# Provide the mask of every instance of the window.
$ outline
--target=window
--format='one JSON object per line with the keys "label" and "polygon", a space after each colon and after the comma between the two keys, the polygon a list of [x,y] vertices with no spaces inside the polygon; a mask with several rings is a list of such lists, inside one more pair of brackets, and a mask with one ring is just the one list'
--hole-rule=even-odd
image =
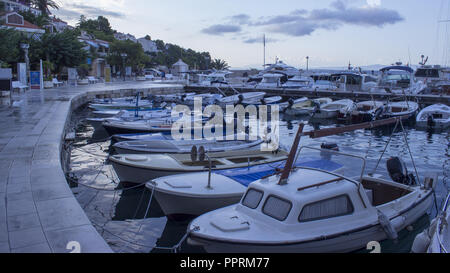
{"label": "window", "polygon": [[292,204],[288,201],[275,196],[269,196],[266,201],[263,208],[263,213],[267,215],[280,221],[284,221],[287,217],[292,207]]}
{"label": "window", "polygon": [[347,215],[353,213],[354,209],[352,203],[347,195],[344,195],[332,198],[309,204],[304,206],[299,216],[299,221],[304,222],[317,220],[335,217]]}
{"label": "window", "polygon": [[246,194],[242,202],[243,205],[252,209],[253,209],[257,208],[263,196],[263,192],[253,189],[249,189]]}

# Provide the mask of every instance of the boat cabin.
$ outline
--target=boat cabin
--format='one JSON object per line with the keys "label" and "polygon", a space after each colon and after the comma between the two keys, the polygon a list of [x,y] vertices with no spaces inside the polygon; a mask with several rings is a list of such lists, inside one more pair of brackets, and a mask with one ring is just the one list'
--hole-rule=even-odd
{"label": "boat cabin", "polygon": [[339,73],[331,75],[332,81],[336,83],[338,90],[343,91],[370,91],[370,89],[377,86],[377,79],[373,76],[365,74],[362,74],[347,72],[345,73]]}

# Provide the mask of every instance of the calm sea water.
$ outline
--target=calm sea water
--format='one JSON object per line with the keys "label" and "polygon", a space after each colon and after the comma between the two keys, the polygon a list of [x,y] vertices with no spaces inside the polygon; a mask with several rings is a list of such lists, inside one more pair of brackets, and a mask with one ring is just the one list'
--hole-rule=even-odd
{"label": "calm sea water", "polygon": [[[72,146],[69,178],[73,191],[79,202],[96,228],[116,252],[172,252],[170,248],[177,244],[183,236],[191,219],[171,220],[164,216],[158,204],[151,196],[151,192],[143,187],[136,187],[132,184],[120,183],[112,167],[107,161],[110,150],[110,141],[105,130],[96,131],[82,120],[93,115],[88,108],[82,107],[76,111],[72,118],[72,123],[76,130],[76,139]],[[436,215],[436,207],[440,208],[442,202],[450,187],[450,154],[449,131],[437,132],[416,130],[413,123],[406,127],[406,135],[419,175],[423,179],[426,174],[438,173],[439,179],[436,195],[436,202],[427,215],[418,220],[413,226],[413,231],[402,231],[399,235],[399,243],[387,241],[382,243],[382,252],[409,252],[415,236],[428,226],[430,219]],[[366,172],[373,170],[393,131],[393,126],[381,129],[363,130],[318,139],[302,138],[301,145],[318,147],[325,142],[337,143],[341,152],[360,155],[367,159]],[[305,131],[336,126],[334,121],[313,121],[306,118],[295,118],[281,115],[280,140],[282,146],[290,148],[300,123],[305,123]],[[376,173],[387,175],[384,161],[391,156],[398,156],[404,160],[410,172],[414,171],[402,130],[396,131]],[[195,247],[183,243],[178,251],[187,253],[203,252],[203,248]],[[76,184],[80,183],[86,186]]]}

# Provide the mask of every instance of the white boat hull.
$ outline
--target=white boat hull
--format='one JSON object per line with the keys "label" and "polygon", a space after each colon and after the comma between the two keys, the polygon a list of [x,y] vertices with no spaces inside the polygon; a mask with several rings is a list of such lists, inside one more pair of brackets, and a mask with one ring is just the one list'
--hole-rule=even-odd
{"label": "white boat hull", "polygon": [[[241,243],[235,243],[208,239],[196,237],[192,233],[188,240],[190,244],[203,246],[206,251],[210,253],[344,253],[366,248],[367,244],[372,241],[380,242],[387,239],[387,235],[379,224],[359,230],[346,232],[331,238],[318,238],[309,242],[287,243],[282,242],[275,244],[263,244]],[[433,200],[431,193],[424,197],[420,203],[390,221],[400,223],[394,226],[396,232],[400,231],[412,224],[425,214],[432,204]]]}
{"label": "white boat hull", "polygon": [[200,215],[213,210],[235,204],[239,202],[241,198],[243,193],[238,195],[218,198],[216,197],[206,197],[186,196],[178,195],[174,192],[169,194],[159,191],[156,187],[154,195],[165,215],[183,214],[188,215]]}

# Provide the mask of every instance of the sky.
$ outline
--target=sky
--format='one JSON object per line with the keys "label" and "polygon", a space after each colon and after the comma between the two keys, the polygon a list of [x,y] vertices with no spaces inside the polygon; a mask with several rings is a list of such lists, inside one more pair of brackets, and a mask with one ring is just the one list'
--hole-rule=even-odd
{"label": "sky", "polygon": [[305,68],[308,55],[310,68],[329,67],[346,67],[349,62],[354,66],[365,66],[379,64],[386,65],[399,61],[404,63],[419,64],[421,54],[429,57],[429,64],[450,65],[450,22],[440,22],[450,19],[450,0],[280,0],[130,0],[55,0],[61,8],[53,13],[74,26],[82,13],[88,18],[94,18],[100,15],[107,17],[113,28],[120,32],[133,34],[138,38],[150,35],[152,39],[158,39],[198,51],[209,51],[212,57],[225,60],[233,68],[263,68],[263,35],[266,35],[266,63],[273,63],[276,58],[298,68]]}

